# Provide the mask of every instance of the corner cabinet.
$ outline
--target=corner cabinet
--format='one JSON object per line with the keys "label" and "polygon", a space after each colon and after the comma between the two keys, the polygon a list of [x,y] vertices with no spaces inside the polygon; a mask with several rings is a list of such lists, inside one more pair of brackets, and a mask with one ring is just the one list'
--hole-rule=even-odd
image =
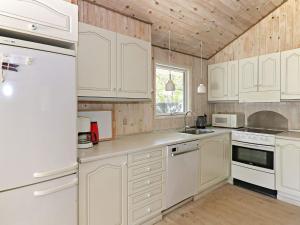
{"label": "corner cabinet", "polygon": [[127,182],[127,156],[120,156],[83,164],[80,164],[79,169],[79,225],[127,225]]}
{"label": "corner cabinet", "polygon": [[286,100],[300,99],[300,49],[292,49],[294,50],[284,51],[286,52],[281,52],[281,99]]}
{"label": "corner cabinet", "polygon": [[229,62],[224,63],[209,65],[208,68],[208,101],[214,101],[212,102],[221,101],[227,101],[238,100],[238,61],[231,61]]}
{"label": "corner cabinet", "polygon": [[223,134],[225,135],[220,135],[205,139],[199,141],[199,165],[198,188],[199,193],[229,178],[230,170],[230,154],[231,150],[230,139],[230,134]]}
{"label": "corner cabinet", "polygon": [[151,43],[123,35],[93,26],[81,23],[79,25],[78,65],[78,96],[81,97],[133,99],[147,99],[151,98],[151,81],[152,77],[151,72]]}
{"label": "corner cabinet", "polygon": [[278,199],[292,203],[300,206],[300,141],[279,139],[276,139],[276,187],[278,191]]}
{"label": "corner cabinet", "polygon": [[1,1],[0,20],[0,29],[9,30],[21,33],[53,39],[74,43],[76,43],[78,39],[78,6],[61,0],[5,0]]}

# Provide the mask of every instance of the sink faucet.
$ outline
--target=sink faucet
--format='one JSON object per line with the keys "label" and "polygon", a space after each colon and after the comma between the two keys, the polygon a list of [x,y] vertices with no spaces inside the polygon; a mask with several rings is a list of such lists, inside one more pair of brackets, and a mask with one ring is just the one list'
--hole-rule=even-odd
{"label": "sink faucet", "polygon": [[185,113],[184,120],[184,126],[185,124],[184,130],[186,133],[187,129],[188,128],[190,127],[188,126],[187,125],[187,118],[188,114],[192,114],[192,111],[188,111]]}

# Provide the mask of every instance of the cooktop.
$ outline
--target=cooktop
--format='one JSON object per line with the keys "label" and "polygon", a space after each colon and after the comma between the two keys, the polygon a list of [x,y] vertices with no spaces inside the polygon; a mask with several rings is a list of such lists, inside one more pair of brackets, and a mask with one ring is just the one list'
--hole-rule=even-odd
{"label": "cooktop", "polygon": [[253,128],[240,128],[242,129],[238,129],[237,131],[248,132],[257,133],[268,134],[275,135],[283,132],[284,131],[276,130],[267,129]]}

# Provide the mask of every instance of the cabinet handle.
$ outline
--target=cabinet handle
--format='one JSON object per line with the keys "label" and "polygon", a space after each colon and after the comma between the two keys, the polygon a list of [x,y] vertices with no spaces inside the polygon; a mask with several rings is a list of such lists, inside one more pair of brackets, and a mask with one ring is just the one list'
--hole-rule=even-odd
{"label": "cabinet handle", "polygon": [[151,213],[151,208],[148,208],[147,211],[149,213]]}
{"label": "cabinet handle", "polygon": [[151,171],[151,168],[149,167],[145,169],[149,172]]}
{"label": "cabinet handle", "polygon": [[151,194],[149,192],[147,195],[147,198],[150,198],[151,196]]}
{"label": "cabinet handle", "polygon": [[149,159],[151,157],[150,153],[149,155],[148,153],[146,157]]}
{"label": "cabinet handle", "polygon": [[30,28],[33,32],[34,31],[38,29],[38,26],[35,24],[30,24],[29,26],[29,30]]}

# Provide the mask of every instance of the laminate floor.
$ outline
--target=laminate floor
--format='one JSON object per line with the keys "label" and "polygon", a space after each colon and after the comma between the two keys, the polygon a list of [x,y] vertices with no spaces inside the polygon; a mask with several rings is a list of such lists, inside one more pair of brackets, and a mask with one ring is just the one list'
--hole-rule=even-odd
{"label": "laminate floor", "polygon": [[160,222],[155,225],[300,225],[300,207],[299,207],[274,199],[228,184],[227,184],[210,193],[198,200],[187,204],[166,215],[161,222]]}

